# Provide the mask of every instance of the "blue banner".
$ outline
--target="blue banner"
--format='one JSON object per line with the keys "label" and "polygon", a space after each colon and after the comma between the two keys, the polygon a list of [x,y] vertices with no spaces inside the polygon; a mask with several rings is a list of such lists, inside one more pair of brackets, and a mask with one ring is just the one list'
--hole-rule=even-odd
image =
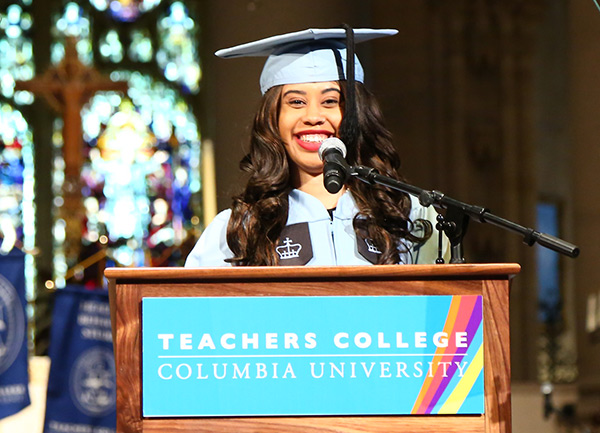
{"label": "blue banner", "polygon": [[142,411],[144,416],[240,416],[422,414],[480,414],[484,412],[482,296],[303,296],[286,297],[143,298],[142,303]]}
{"label": "blue banner", "polygon": [[0,419],[14,414],[30,404],[28,388],[28,367],[27,328],[25,290],[24,255],[19,249],[14,249],[6,255],[0,254]]}
{"label": "blue banner", "polygon": [[56,291],[49,353],[51,360],[47,397],[44,433],[82,432],[87,433],[114,433],[116,428],[116,380],[112,341],[108,295],[106,291],[100,290],[91,291],[80,287],[73,286]]}

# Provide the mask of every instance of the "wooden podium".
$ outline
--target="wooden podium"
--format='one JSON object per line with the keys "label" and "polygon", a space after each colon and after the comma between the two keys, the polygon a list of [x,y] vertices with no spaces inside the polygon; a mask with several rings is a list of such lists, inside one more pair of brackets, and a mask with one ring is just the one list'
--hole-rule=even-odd
{"label": "wooden podium", "polygon": [[[464,265],[424,265],[329,267],[271,267],[182,269],[178,268],[110,268],[105,271],[109,286],[117,378],[117,432],[195,432],[234,432],[239,433],[262,432],[387,432],[461,432],[511,433],[511,421],[509,311],[510,279],[521,270],[518,264],[468,264]],[[314,296],[481,295],[483,300],[484,334],[484,365],[485,415],[328,416],[306,417],[143,418],[141,406],[142,389],[141,376],[141,302],[144,297]]]}

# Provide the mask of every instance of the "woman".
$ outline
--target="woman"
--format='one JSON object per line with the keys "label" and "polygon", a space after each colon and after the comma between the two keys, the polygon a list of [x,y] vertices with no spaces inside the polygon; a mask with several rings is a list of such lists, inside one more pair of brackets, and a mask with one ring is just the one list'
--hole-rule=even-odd
{"label": "woman", "polygon": [[[317,152],[324,139],[352,134],[352,145],[348,148],[347,162],[351,165],[363,165],[375,168],[382,174],[399,179],[400,159],[391,142],[391,135],[383,124],[383,118],[375,100],[362,84],[364,75],[358,59],[346,62],[346,48],[340,40],[345,37],[344,29],[312,30],[265,39],[216,53],[225,57],[270,54],[260,79],[263,99],[254,121],[249,151],[239,165],[249,176],[245,190],[233,199],[232,208],[220,213],[206,229],[186,261],[186,266],[259,265],[353,265],[368,264],[433,263],[437,255],[437,233],[435,229],[435,211],[421,206],[406,194],[352,179],[339,192],[332,194],[325,189],[323,182],[323,164]],[[384,30],[356,29],[354,34],[358,42],[396,32]],[[348,102],[349,86],[354,90],[352,97],[357,107],[352,125],[343,124],[345,109]],[[348,69],[354,62],[354,80],[346,80]]]}

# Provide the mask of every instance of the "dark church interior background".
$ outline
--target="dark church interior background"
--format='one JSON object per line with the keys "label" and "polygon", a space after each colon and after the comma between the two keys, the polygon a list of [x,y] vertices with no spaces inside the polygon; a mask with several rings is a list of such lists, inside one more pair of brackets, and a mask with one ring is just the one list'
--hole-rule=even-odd
{"label": "dark church interior background", "polygon": [[[0,15],[0,262],[13,250],[23,252],[26,340],[31,359],[52,353],[50,335],[59,291],[104,292],[102,273],[106,266],[179,266],[214,211],[229,206],[229,198],[241,182],[237,166],[259,96],[257,80],[263,62],[252,59],[221,63],[211,54],[217,49],[274,34],[311,27],[331,27],[346,21],[354,26],[400,28],[398,36],[357,48],[367,71],[367,83],[378,98],[401,153],[407,179],[423,188],[438,189],[464,201],[489,207],[498,215],[575,242],[583,249],[577,261],[521,244],[520,238],[485,225],[471,224],[465,245],[468,262],[519,262],[524,270],[514,281],[511,304],[511,349],[515,399],[519,384],[535,385],[531,394],[541,399],[540,384],[552,384],[555,392],[548,400],[555,410],[544,422],[570,429],[599,428],[593,423],[600,406],[600,377],[596,366],[600,355],[600,273],[593,259],[598,251],[600,204],[595,187],[599,165],[597,108],[600,97],[600,56],[596,51],[600,37],[600,14],[592,0],[401,0],[337,0],[297,2],[290,0],[1,0]],[[560,389],[566,390],[567,402],[560,405]],[[542,404],[529,410],[544,415]]]}

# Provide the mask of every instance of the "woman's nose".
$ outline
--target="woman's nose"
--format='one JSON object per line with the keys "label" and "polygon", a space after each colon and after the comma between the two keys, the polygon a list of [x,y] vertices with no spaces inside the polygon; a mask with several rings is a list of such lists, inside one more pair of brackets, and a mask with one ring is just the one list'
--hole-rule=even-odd
{"label": "woman's nose", "polygon": [[306,111],[303,120],[305,123],[314,125],[315,124],[321,124],[325,122],[325,117],[319,104],[309,104],[306,109]]}

